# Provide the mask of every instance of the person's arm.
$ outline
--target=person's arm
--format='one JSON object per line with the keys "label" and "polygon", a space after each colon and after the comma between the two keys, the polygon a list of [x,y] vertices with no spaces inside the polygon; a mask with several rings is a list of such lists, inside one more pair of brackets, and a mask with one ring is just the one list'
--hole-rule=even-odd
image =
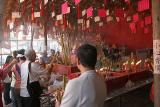
{"label": "person's arm", "polygon": [[[31,70],[31,71],[35,72],[34,73],[33,77],[35,76],[39,78],[40,79],[41,78],[45,78],[47,81],[49,78],[49,72],[37,63],[31,63],[31,67],[32,65]],[[34,79],[35,78],[33,78],[33,79]]]}
{"label": "person's arm", "polygon": [[2,69],[0,71],[0,76],[3,80],[7,75],[7,73],[11,71],[12,67],[17,63],[17,60],[16,59],[12,59],[14,60],[8,65]]}
{"label": "person's arm", "polygon": [[77,102],[78,102],[78,97],[79,91],[77,90],[79,90],[77,86],[79,84],[74,80],[70,80],[72,81],[69,81],[65,89],[65,90],[62,100],[60,107],[75,107]]}
{"label": "person's arm", "polygon": [[14,60],[7,66],[3,68],[4,73],[5,72],[7,72],[11,71],[12,67],[17,63],[17,60],[16,59],[12,59]]}

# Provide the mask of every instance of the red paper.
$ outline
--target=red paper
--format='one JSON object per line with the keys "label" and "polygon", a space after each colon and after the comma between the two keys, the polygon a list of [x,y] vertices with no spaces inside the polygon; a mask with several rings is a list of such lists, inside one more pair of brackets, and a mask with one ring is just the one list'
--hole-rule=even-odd
{"label": "red paper", "polygon": [[34,23],[35,19],[34,21],[35,16],[34,18],[34,12],[35,0],[32,0],[32,6],[31,10],[32,14],[32,20]]}
{"label": "red paper", "polygon": [[146,18],[145,16],[145,25],[148,25],[152,23],[152,19],[151,16],[147,16]]}
{"label": "red paper", "polygon": [[62,14],[67,14],[68,13],[67,9],[68,11],[68,3],[66,2],[61,5]]}
{"label": "red paper", "polygon": [[141,0],[143,1],[139,1],[138,4],[138,11],[140,12],[146,10],[150,8],[150,4],[149,0]]}
{"label": "red paper", "polygon": [[79,4],[81,1],[82,0],[73,0],[75,1],[75,5]]}
{"label": "red paper", "polygon": [[108,0],[104,0],[104,5],[106,6],[108,4]]}
{"label": "red paper", "polygon": [[140,27],[143,28],[144,27],[144,23],[143,19],[140,23]]}
{"label": "red paper", "polygon": [[99,9],[98,12],[98,16],[102,17],[106,17],[106,10],[104,9]]}
{"label": "red paper", "polygon": [[136,22],[139,20],[139,16],[137,12],[136,14],[133,15],[133,21]]}
{"label": "red paper", "polygon": [[149,33],[149,29],[148,28],[144,28],[144,32],[145,34]]}
{"label": "red paper", "polygon": [[80,6],[78,4],[77,9],[77,14],[78,20],[81,16]]}
{"label": "red paper", "polygon": [[91,7],[87,9],[87,18],[94,16],[93,15],[93,7]]}
{"label": "red paper", "polygon": [[135,23],[130,23],[130,25],[129,26],[132,32],[132,33],[136,33],[136,28]]}
{"label": "red paper", "polygon": [[124,15],[124,10],[122,9],[116,9],[115,11],[115,15],[118,17],[123,17]]}

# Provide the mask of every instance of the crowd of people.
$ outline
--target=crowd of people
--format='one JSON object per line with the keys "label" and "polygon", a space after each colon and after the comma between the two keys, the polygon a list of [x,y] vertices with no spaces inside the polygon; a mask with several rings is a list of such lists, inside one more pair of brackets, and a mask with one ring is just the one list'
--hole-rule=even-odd
{"label": "crowd of people", "polygon": [[[40,96],[43,92],[39,80],[42,78],[46,79],[48,82],[47,86],[60,88],[60,87],[64,86],[64,84],[62,80],[62,76],[57,73],[53,72],[51,73],[49,72],[52,66],[50,66],[46,68],[41,64],[44,63],[48,63],[53,62],[54,64],[54,59],[51,61],[46,52],[44,54],[41,59],[40,57],[39,63],[37,63],[36,58],[36,53],[33,49],[23,50],[23,49],[19,51],[14,51],[12,57],[11,55],[7,56],[5,64],[4,64],[2,69],[0,69],[0,78],[2,82],[1,85],[0,91],[4,93],[3,97],[4,99],[4,104],[7,105],[13,105],[10,107],[40,107]],[[87,44],[81,46],[77,49],[75,53],[76,59],[75,57],[76,64],[79,69],[81,72],[81,76],[75,79],[69,81],[67,85],[66,86],[62,100],[63,101],[56,100],[56,107],[103,107],[103,105],[106,95],[106,87],[104,81],[97,75],[95,71],[95,67],[97,60],[97,51],[95,47],[91,45]],[[0,107],[3,107],[2,100],[0,94]],[[56,52],[52,51],[53,59],[55,53]],[[4,89],[1,89],[3,85]]]}

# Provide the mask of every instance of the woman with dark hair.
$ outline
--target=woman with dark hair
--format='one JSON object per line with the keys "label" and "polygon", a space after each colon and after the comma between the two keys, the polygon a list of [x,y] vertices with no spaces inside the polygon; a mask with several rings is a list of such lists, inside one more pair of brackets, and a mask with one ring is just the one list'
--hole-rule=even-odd
{"label": "woman with dark hair", "polygon": [[[5,105],[9,105],[12,101],[10,97],[10,92],[11,86],[10,88],[11,82],[11,72],[7,73],[7,74],[4,80],[3,79],[4,85],[4,95],[3,96]],[[7,56],[5,63],[3,66],[3,68],[4,68],[10,64],[12,62],[13,58],[13,57],[9,55],[10,56]]]}
{"label": "woman with dark hair", "polygon": [[24,63],[26,59],[24,55],[25,54],[19,54],[18,53],[17,58],[19,62],[13,66],[12,70],[12,74],[11,89],[11,93],[12,103],[12,107],[22,107],[20,97],[20,91],[21,77],[21,69],[20,68],[22,63]]}
{"label": "woman with dark hair", "polygon": [[[15,63],[17,63],[17,60],[13,60],[10,64],[2,69],[0,69],[0,80],[4,80],[4,78],[5,78],[7,74]],[[2,98],[2,94],[3,88],[1,82],[0,85],[0,107],[3,107]]]}

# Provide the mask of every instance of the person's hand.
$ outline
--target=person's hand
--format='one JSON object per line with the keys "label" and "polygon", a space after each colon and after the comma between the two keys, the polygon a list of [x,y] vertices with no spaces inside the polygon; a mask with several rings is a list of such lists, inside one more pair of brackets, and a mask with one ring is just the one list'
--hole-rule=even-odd
{"label": "person's hand", "polygon": [[15,64],[18,63],[17,59],[13,59],[11,63],[11,64]]}

